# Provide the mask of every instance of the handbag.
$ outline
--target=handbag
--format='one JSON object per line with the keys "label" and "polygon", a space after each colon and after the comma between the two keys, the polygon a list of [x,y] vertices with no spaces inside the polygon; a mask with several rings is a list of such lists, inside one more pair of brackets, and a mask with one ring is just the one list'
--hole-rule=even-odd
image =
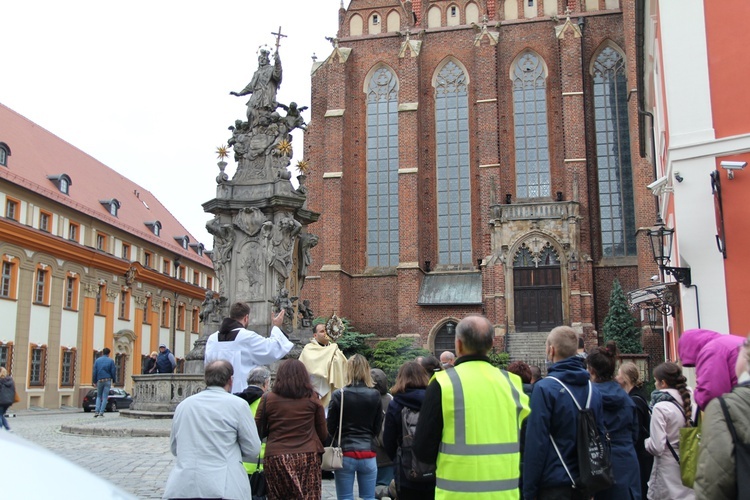
{"label": "handbag", "polygon": [[680,440],[679,444],[680,454],[680,464],[681,478],[683,485],[692,488],[696,477],[699,450],[701,437],[702,420],[699,413],[696,426],[691,422],[686,426],[680,429]]}
{"label": "handbag", "polygon": [[260,456],[258,459],[257,468],[250,477],[250,482],[252,493],[252,500],[266,500],[268,491],[265,473],[265,470],[260,470]]}
{"label": "handbag", "polygon": [[322,458],[322,469],[326,471],[331,471],[343,469],[343,452],[341,446],[341,439],[342,423],[344,400],[344,387],[341,390],[341,400],[340,415],[338,431],[338,446],[332,446],[324,447],[324,452]]}
{"label": "handbag", "polygon": [[[683,485],[689,488],[693,488],[697,470],[698,458],[701,436],[702,421],[700,411],[700,409],[695,422],[687,419],[684,427],[680,428],[679,455],[678,455],[667,439],[667,446],[680,467],[681,479]],[[684,413],[681,407],[677,402],[671,401]]]}
{"label": "handbag", "polygon": [[[267,500],[268,488],[266,480],[265,470],[260,469],[261,465],[261,454],[263,453],[262,449],[258,456],[256,467],[255,471],[250,476],[249,482],[250,481],[252,496],[252,500]],[[266,416],[266,399],[263,397],[263,420],[265,424],[263,428],[266,435],[268,434]]]}

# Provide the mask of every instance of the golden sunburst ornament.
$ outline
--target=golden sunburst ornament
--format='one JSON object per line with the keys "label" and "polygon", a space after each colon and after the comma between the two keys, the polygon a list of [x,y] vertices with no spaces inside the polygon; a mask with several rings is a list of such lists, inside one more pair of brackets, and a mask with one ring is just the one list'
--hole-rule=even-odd
{"label": "golden sunburst ornament", "polygon": [[292,152],[292,146],[290,141],[286,139],[284,139],[278,144],[277,148],[280,153],[281,154],[288,157],[291,156]]}
{"label": "golden sunburst ornament", "polygon": [[228,150],[229,150],[228,146],[226,145],[222,145],[218,147],[217,147],[216,151],[218,159],[223,160],[229,156]]}
{"label": "golden sunburst ornament", "polygon": [[310,165],[308,161],[306,160],[299,160],[296,165],[296,166],[298,170],[301,174],[306,175],[310,172]]}

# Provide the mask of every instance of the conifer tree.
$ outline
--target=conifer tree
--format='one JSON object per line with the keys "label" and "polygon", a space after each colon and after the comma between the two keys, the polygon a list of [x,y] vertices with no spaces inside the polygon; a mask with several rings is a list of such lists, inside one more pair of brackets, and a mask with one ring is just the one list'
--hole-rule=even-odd
{"label": "conifer tree", "polygon": [[603,328],[603,336],[606,342],[612,340],[616,342],[618,351],[624,354],[637,354],[643,352],[641,340],[640,329],[637,324],[636,320],[629,310],[626,297],[619,282],[619,280],[615,279],[610,297],[608,313],[605,318]]}

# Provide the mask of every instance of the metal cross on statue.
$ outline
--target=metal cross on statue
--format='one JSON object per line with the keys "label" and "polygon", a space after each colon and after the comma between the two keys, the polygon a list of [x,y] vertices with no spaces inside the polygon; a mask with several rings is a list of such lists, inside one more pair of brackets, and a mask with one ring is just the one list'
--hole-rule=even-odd
{"label": "metal cross on statue", "polygon": [[279,26],[278,32],[272,32],[271,34],[275,36],[276,36],[276,51],[278,52],[279,47],[281,38],[285,38],[288,36],[283,34],[282,33],[281,26]]}

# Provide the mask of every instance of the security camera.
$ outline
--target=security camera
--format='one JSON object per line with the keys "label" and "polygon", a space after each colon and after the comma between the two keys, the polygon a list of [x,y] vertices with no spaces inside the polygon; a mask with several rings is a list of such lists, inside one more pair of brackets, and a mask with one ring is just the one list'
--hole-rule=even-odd
{"label": "security camera", "polygon": [[681,175],[680,172],[674,172],[674,178],[680,183],[681,183],[685,180],[684,179]]}
{"label": "security camera", "polygon": [[648,189],[652,191],[652,194],[658,194],[660,189],[667,184],[667,180],[668,180],[667,176],[664,176],[657,179],[653,182],[648,185],[647,186]]}
{"label": "security camera", "polygon": [[728,171],[727,176],[730,180],[734,178],[734,170],[743,170],[747,166],[747,162],[743,161],[721,161],[720,166]]}
{"label": "security camera", "polygon": [[658,275],[654,275],[650,277],[650,281],[654,282],[659,281],[659,277]]}
{"label": "security camera", "polygon": [[727,170],[742,170],[747,166],[747,162],[741,161],[721,161],[720,166]]}

